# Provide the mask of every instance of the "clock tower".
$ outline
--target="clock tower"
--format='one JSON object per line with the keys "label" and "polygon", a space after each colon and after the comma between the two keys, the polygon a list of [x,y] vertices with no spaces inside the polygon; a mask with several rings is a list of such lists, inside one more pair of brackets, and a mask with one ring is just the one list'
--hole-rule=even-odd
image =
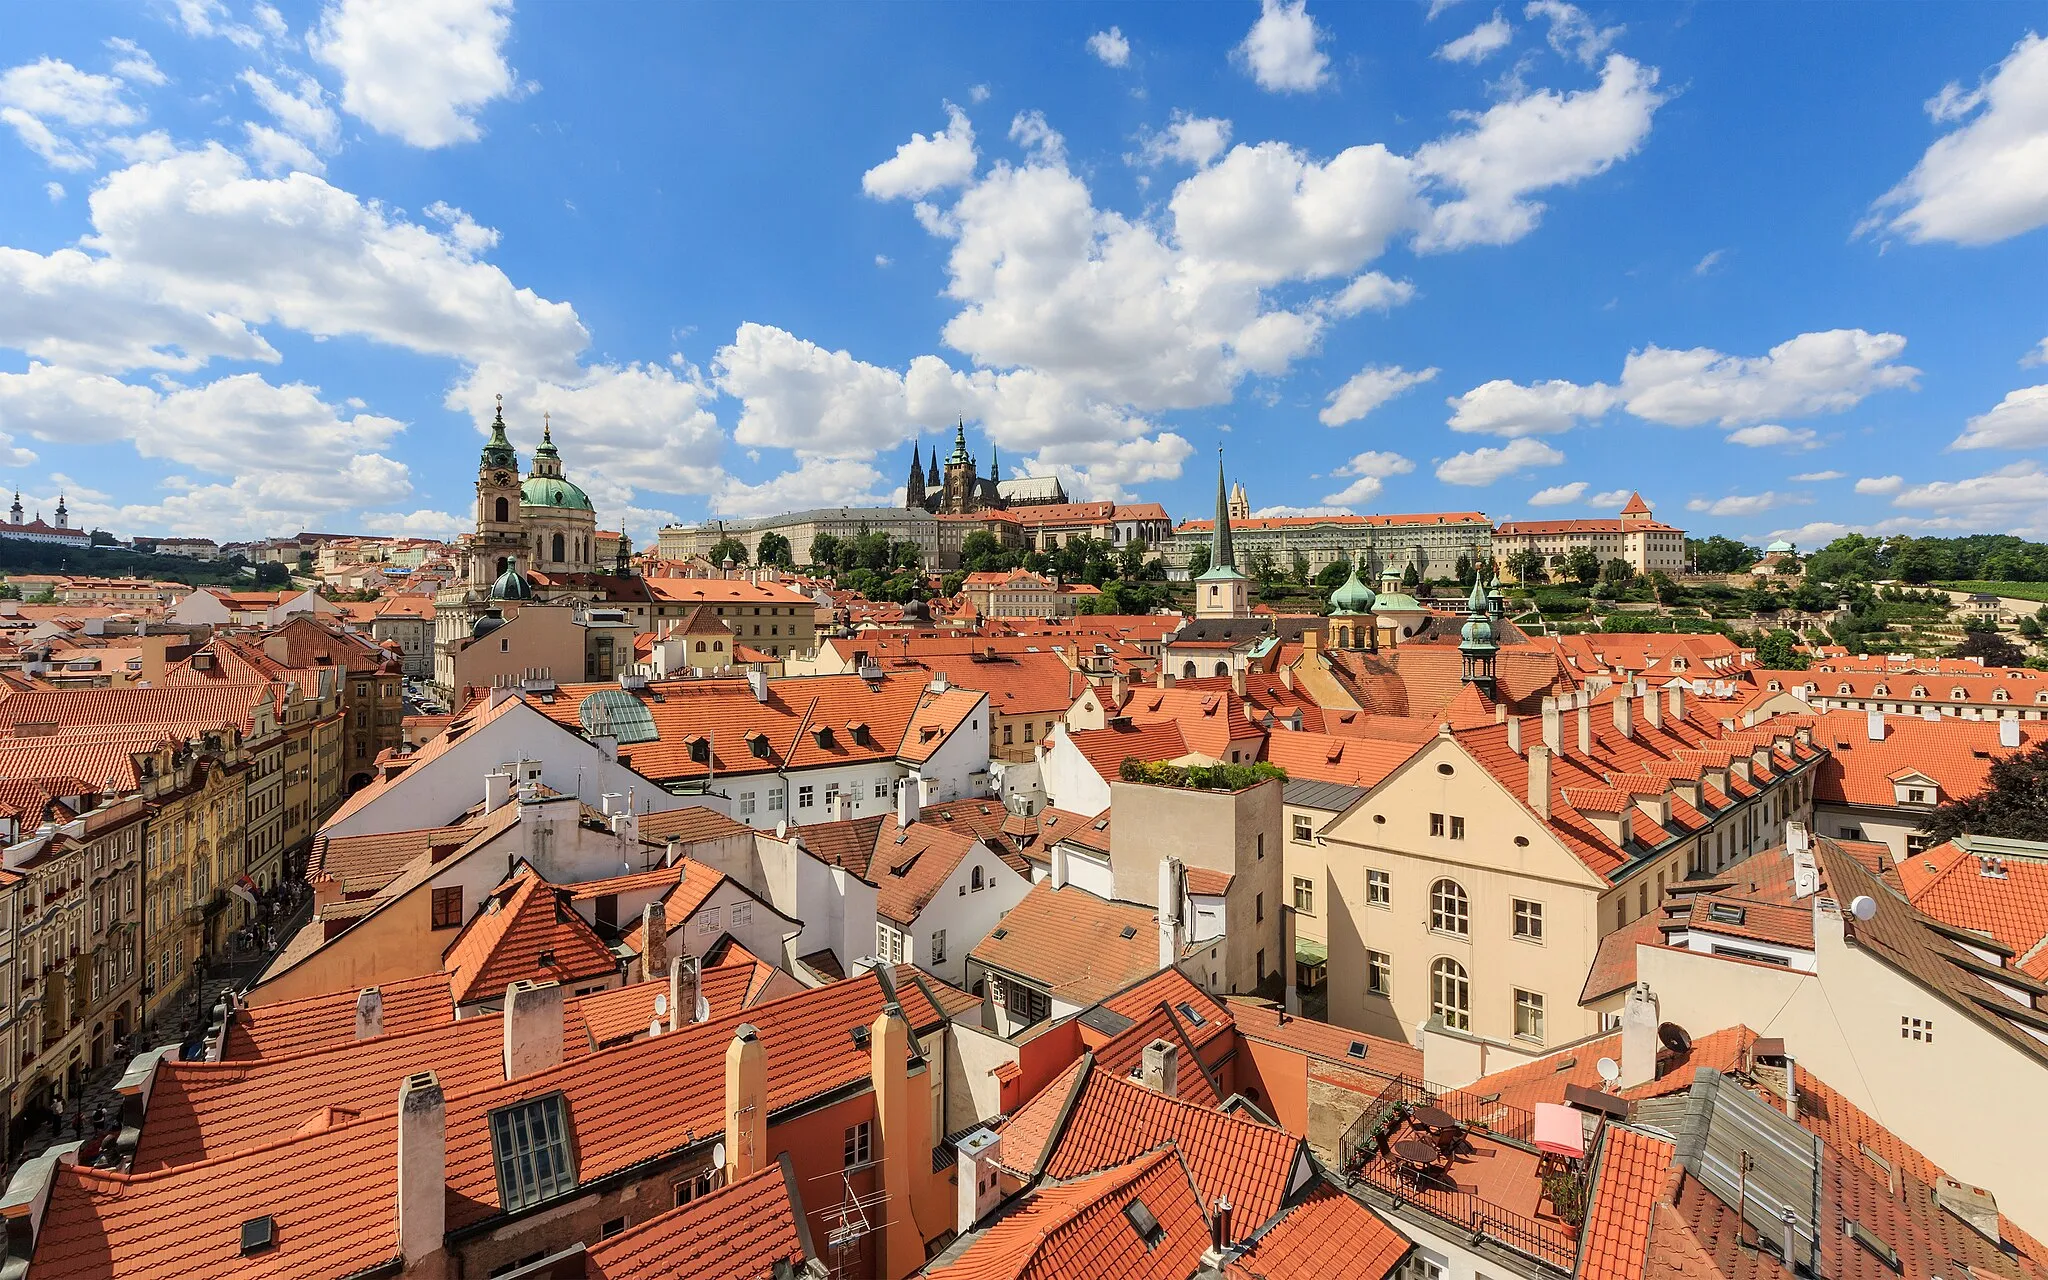
{"label": "clock tower", "polygon": [[476,487],[477,497],[475,535],[471,538],[466,577],[470,586],[487,589],[512,559],[522,553],[525,541],[520,520],[521,480],[517,453],[507,436],[500,395],[491,434],[482,451]]}

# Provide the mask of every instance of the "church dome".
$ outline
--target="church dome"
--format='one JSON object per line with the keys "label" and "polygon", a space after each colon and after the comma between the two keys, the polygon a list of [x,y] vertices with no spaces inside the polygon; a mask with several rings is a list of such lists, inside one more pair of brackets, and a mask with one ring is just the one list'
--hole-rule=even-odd
{"label": "church dome", "polygon": [[1360,579],[1355,564],[1347,580],[1336,589],[1329,598],[1330,614],[1359,614],[1372,612],[1377,599],[1373,590]]}
{"label": "church dome", "polygon": [[581,488],[567,479],[545,476],[530,476],[521,485],[521,509],[530,508],[594,511],[594,506]]}
{"label": "church dome", "polygon": [[1795,549],[1794,544],[1782,539],[1771,542],[1766,549],[1766,553],[1792,553]]}
{"label": "church dome", "polygon": [[533,592],[529,580],[519,571],[516,561],[507,565],[506,569],[493,583],[490,594],[492,599],[523,601],[533,599]]}
{"label": "church dome", "polygon": [[497,610],[493,609],[485,612],[478,617],[473,626],[472,639],[482,639],[504,625],[506,621]]}
{"label": "church dome", "polygon": [[1461,628],[1461,647],[1493,647],[1495,643],[1494,631],[1490,622],[1482,617],[1474,617]]}

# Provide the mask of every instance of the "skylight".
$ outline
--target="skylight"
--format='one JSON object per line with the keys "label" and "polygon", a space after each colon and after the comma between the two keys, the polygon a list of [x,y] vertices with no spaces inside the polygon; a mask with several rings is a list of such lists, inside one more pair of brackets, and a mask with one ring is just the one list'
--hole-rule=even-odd
{"label": "skylight", "polygon": [[578,717],[581,727],[592,736],[614,736],[622,746],[658,740],[659,736],[649,711],[639,700],[622,690],[608,689],[589,694],[578,706]]}
{"label": "skylight", "polygon": [[1135,1198],[1124,1207],[1124,1215],[1149,1250],[1154,1247],[1164,1238],[1165,1230],[1142,1200]]}
{"label": "skylight", "polygon": [[515,1105],[490,1113],[490,1129],[502,1210],[511,1212],[575,1190],[577,1181],[568,1144],[564,1097],[558,1094]]}

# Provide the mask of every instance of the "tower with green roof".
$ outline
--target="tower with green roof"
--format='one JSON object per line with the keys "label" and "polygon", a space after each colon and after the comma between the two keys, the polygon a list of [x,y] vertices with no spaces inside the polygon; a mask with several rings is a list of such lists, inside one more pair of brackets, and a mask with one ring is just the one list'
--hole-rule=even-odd
{"label": "tower with green roof", "polygon": [[1461,677],[1463,682],[1475,686],[1491,700],[1496,694],[1496,659],[1498,647],[1494,628],[1490,619],[1489,602],[1483,574],[1475,573],[1474,583],[1467,601],[1467,619],[1460,632]]}
{"label": "tower with green roof", "polygon": [[1335,589],[1329,599],[1330,638],[1333,647],[1377,649],[1376,625],[1373,612],[1377,594],[1359,577],[1360,560],[1365,558],[1363,553],[1353,558],[1350,573],[1345,582]]}
{"label": "tower with green roof", "polygon": [[1196,615],[1197,619],[1216,618],[1241,618],[1250,616],[1249,580],[1235,566],[1228,507],[1229,498],[1221,451],[1219,446],[1218,481],[1214,523],[1212,528],[1210,568],[1196,580]]}

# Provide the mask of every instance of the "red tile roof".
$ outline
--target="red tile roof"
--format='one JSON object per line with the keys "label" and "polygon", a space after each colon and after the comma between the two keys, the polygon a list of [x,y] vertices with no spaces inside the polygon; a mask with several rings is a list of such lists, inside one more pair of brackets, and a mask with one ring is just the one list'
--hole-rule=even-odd
{"label": "red tile roof", "polygon": [[917,822],[906,829],[899,827],[894,813],[886,816],[878,830],[868,874],[878,886],[877,912],[900,925],[913,924],[934,895],[965,859],[990,854],[973,835],[944,826]]}
{"label": "red tile roof", "polygon": [[[2038,721],[1999,722],[1946,717],[1935,723],[1911,716],[1887,716],[1884,740],[1872,741],[1868,735],[1868,712],[1835,710],[1815,718],[1814,740],[1830,751],[1816,773],[1814,792],[1817,802],[1893,807],[1897,796],[1892,779],[1902,768],[1921,772],[1938,784],[1940,801],[1975,795],[1985,787],[1994,761],[2048,739],[2048,724]],[[2021,729],[2021,748],[1999,747],[2000,723],[2017,723]]]}
{"label": "red tile roof", "polygon": [[[241,1006],[229,1021],[222,1056],[226,1061],[278,1057],[355,1043],[355,1020],[359,991],[346,990],[280,1003]],[[448,974],[434,973],[380,985],[384,1034],[392,1037],[450,1022],[455,1015]]]}
{"label": "red tile roof", "polygon": [[381,890],[412,862],[431,851],[451,851],[460,847],[477,833],[473,826],[442,826],[402,831],[350,836],[317,835],[311,850],[306,878],[310,881],[328,879],[339,882],[343,895],[356,896]]}
{"label": "red tile roof", "polygon": [[1320,781],[1368,788],[1376,785],[1419,750],[1420,741],[1394,741],[1321,733],[1275,729],[1266,737],[1265,760],[1286,769],[1289,779]]}
{"label": "red tile roof", "polygon": [[[1186,1280],[1208,1244],[1207,1221],[1186,1170],[1170,1146],[1065,1185],[1042,1187],[1014,1211],[999,1219],[952,1261],[928,1273],[946,1280],[1100,1280],[1111,1276],[1129,1280]],[[1164,1234],[1155,1242],[1142,1238],[1123,1209],[1134,1201],[1142,1202]]]}
{"label": "red tile roof", "polygon": [[1157,915],[1152,907],[1103,900],[1071,885],[1055,891],[1048,881],[1039,881],[970,954],[976,961],[1038,984],[1064,1003],[1086,1006],[1120,990],[1159,968]]}
{"label": "red tile roof", "polygon": [[[1617,1033],[1578,1043],[1523,1064],[1479,1078],[1458,1092],[1478,1098],[1496,1094],[1498,1102],[1530,1112],[1538,1102],[1563,1103],[1565,1086],[1574,1085],[1599,1091],[1605,1088],[1596,1066],[1601,1057],[1621,1061],[1621,1035]],[[1631,1100],[1686,1091],[1700,1067],[1724,1073],[1740,1069],[1757,1034],[1745,1027],[1732,1027],[1696,1037],[1688,1054],[1658,1053],[1656,1078],[1618,1093]]]}
{"label": "red tile roof", "polygon": [[[1356,1069],[1387,1076],[1404,1076],[1416,1080],[1423,1079],[1423,1060],[1421,1051],[1405,1042],[1373,1036],[1312,1019],[1283,1014],[1279,1009],[1251,1000],[1233,998],[1227,1003],[1239,1035]],[[1349,1052],[1354,1043],[1366,1047],[1363,1060]]]}
{"label": "red tile roof", "polygon": [[583,1273],[586,1280],[765,1280],[779,1260],[800,1266],[805,1258],[797,1224],[802,1211],[786,1169],[776,1162],[749,1177],[645,1221],[588,1249]]}
{"label": "red tile roof", "polygon": [[1407,1255],[1412,1247],[1407,1238],[1355,1199],[1327,1187],[1320,1187],[1261,1232],[1224,1271],[1233,1280],[1276,1280],[1281,1277],[1321,1280],[1383,1280]]}
{"label": "red tile roof", "polygon": [[1602,1144],[1595,1184],[1580,1243],[1578,1280],[1642,1280],[1650,1239],[1653,1211],[1676,1153],[1675,1144],[1626,1128],[1611,1125]]}
{"label": "red tile roof", "polygon": [[451,976],[453,997],[459,1005],[503,996],[506,987],[515,980],[558,981],[566,985],[616,974],[619,963],[593,929],[564,900],[564,893],[530,869],[523,867],[513,880],[493,891],[484,908],[469,920],[444,954],[446,967]]}

